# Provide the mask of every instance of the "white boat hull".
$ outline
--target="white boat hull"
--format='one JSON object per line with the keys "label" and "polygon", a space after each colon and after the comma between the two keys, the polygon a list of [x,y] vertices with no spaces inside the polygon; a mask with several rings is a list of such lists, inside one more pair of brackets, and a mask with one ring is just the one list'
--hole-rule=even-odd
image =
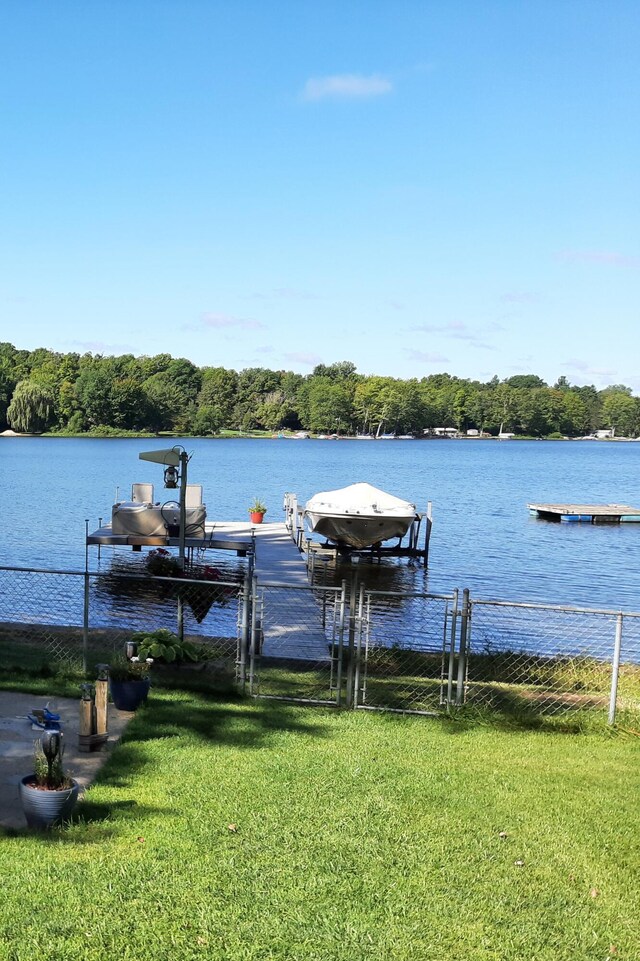
{"label": "white boat hull", "polygon": [[305,504],[305,515],[310,531],[326,538],[335,543],[356,549],[366,549],[387,540],[404,536],[415,518],[415,505],[388,494],[362,482],[336,491],[323,492],[316,495]]}

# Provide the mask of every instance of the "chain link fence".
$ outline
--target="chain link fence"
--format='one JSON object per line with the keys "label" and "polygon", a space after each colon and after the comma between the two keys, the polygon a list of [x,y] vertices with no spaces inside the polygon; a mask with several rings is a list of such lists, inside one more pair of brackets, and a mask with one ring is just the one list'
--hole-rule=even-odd
{"label": "chain link fence", "polygon": [[359,605],[359,627],[355,654],[356,664],[354,674],[356,707],[432,713],[441,711],[452,697],[457,680],[453,668],[458,619],[458,594],[442,595],[419,593],[400,594],[362,589]]}
{"label": "chain link fence", "polygon": [[246,690],[255,695],[342,706],[344,702],[343,645],[346,602],[345,585],[339,588],[265,584],[253,583],[249,666]]}
{"label": "chain link fence", "polygon": [[238,689],[246,694],[344,707],[428,713],[451,711],[466,705],[525,719],[593,716],[633,727],[640,720],[640,614],[468,598],[468,592],[439,595],[406,591],[373,591],[361,586],[259,584],[247,575],[243,580],[207,580],[114,572],[99,573],[2,567],[0,571],[0,670],[7,676],[93,676],[96,664],[114,661],[134,632],[165,628],[198,645],[199,659],[193,666],[153,668],[168,684],[183,684],[197,675],[198,683],[212,690]]}
{"label": "chain link fence", "polygon": [[536,604],[475,600],[471,604],[465,677],[464,703],[483,705],[512,715],[575,715],[593,711],[606,715],[613,722],[617,711],[637,715],[640,707],[640,615],[601,610],[594,610]]}
{"label": "chain link fence", "polygon": [[2,567],[0,571],[0,668],[5,672],[46,677],[58,673],[95,676],[96,664],[110,662],[123,654],[125,642],[136,632],[166,629],[197,645],[199,660],[192,667],[188,662],[176,668],[157,665],[153,672],[169,675],[186,672],[206,674],[213,686],[235,685],[240,631],[245,590],[238,582],[213,581],[118,573],[99,574],[83,572],[32,570]]}

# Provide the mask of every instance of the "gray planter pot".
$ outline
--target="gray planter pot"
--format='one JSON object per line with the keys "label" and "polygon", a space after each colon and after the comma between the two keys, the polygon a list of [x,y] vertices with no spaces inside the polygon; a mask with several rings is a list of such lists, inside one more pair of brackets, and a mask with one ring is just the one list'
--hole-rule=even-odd
{"label": "gray planter pot", "polygon": [[34,775],[28,775],[20,781],[20,798],[28,826],[34,828],[43,829],[60,824],[69,819],[78,798],[79,786],[77,782],[73,781],[72,787],[58,790],[43,790],[33,787]]}

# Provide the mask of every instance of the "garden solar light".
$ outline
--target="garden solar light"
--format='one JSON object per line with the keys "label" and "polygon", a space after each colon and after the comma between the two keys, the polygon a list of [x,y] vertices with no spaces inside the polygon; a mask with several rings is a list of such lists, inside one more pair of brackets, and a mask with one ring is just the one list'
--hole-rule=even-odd
{"label": "garden solar light", "polygon": [[61,755],[61,733],[57,730],[50,730],[48,729],[43,732],[42,741],[42,749],[48,764],[48,771],[47,778],[48,784],[52,784],[52,773],[54,761]]}

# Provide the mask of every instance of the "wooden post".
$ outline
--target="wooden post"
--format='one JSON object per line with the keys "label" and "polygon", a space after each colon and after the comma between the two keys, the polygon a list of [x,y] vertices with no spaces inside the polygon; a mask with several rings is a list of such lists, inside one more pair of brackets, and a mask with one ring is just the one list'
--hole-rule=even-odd
{"label": "wooden post", "polygon": [[88,684],[82,684],[82,697],[80,701],[79,732],[79,750],[82,752],[91,752],[91,739],[93,734],[94,714],[94,699],[92,686]]}
{"label": "wooden post", "polygon": [[108,680],[105,678],[100,678],[96,681],[95,688],[95,729],[92,733],[102,737],[108,734]]}

